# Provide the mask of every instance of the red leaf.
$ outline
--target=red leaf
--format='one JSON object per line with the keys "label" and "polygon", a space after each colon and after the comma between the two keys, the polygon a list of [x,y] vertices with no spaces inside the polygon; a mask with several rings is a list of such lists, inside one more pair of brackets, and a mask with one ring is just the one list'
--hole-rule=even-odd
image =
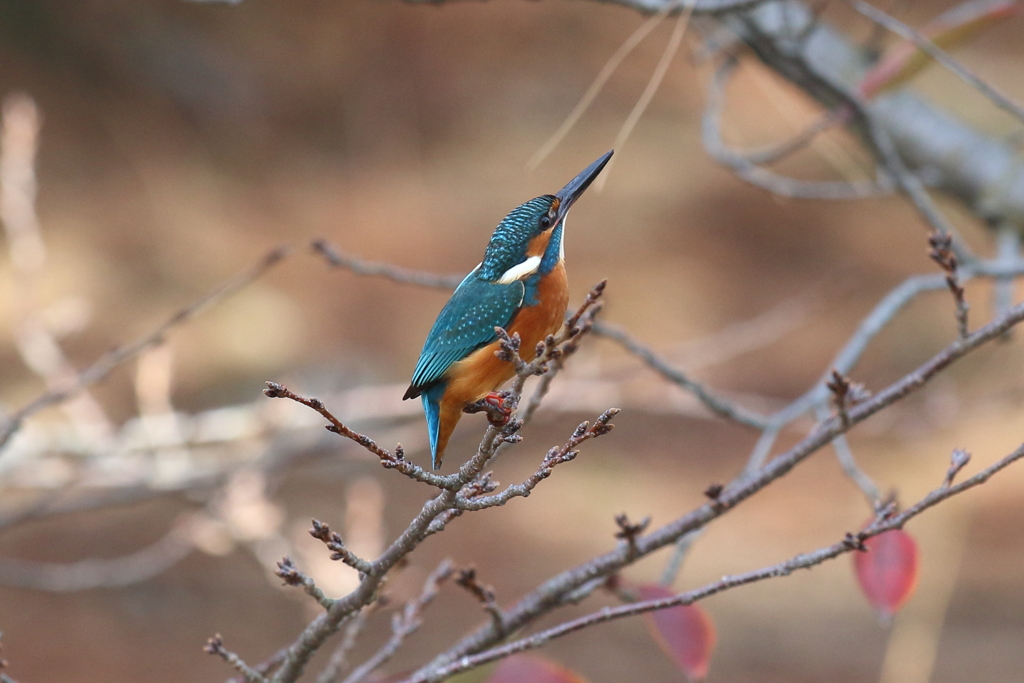
{"label": "red leaf", "polygon": [[[677,606],[646,613],[645,617],[655,640],[666,654],[684,673],[690,681],[700,681],[706,676],[716,641],[716,633],[712,620],[705,610],[697,604]],[[674,596],[674,591],[660,585],[648,584],[637,588],[641,600],[654,600]]]}
{"label": "red leaf", "polygon": [[485,683],[587,683],[586,679],[550,660],[538,656],[517,654],[503,660],[492,673]]}
{"label": "red leaf", "polygon": [[911,595],[916,585],[919,571],[918,548],[913,538],[903,530],[898,529],[881,533],[864,541],[868,552],[858,552],[853,556],[855,573],[862,590],[870,603],[886,617],[895,614]]}

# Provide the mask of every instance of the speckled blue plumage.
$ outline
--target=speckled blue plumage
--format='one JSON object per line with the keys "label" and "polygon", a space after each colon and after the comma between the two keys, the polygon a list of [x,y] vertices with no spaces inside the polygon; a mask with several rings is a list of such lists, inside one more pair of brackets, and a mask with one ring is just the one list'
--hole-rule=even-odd
{"label": "speckled blue plumage", "polygon": [[555,200],[554,196],[546,195],[531,200],[521,205],[508,214],[495,229],[486,250],[484,258],[477,276],[488,281],[495,281],[510,268],[524,260],[530,240],[541,232],[538,223],[541,216],[546,214]]}
{"label": "speckled blue plumage", "polygon": [[440,405],[448,385],[446,374],[453,365],[496,339],[495,326],[508,329],[520,308],[538,305],[537,292],[541,278],[555,267],[559,259],[563,227],[560,221],[554,228],[536,273],[507,284],[498,282],[508,270],[526,261],[530,242],[548,227],[541,225],[541,218],[549,213],[556,199],[553,195],[544,195],[522,204],[507,215],[493,232],[481,264],[464,279],[440,313],[426,339],[405,398],[421,396],[427,420],[433,466],[439,466],[438,443],[440,424]]}

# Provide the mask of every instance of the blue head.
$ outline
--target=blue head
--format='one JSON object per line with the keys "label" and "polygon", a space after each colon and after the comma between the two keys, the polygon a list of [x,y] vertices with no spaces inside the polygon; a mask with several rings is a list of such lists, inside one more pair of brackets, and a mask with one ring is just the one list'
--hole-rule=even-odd
{"label": "blue head", "polygon": [[547,274],[562,258],[564,253],[563,244],[564,222],[570,208],[589,186],[609,161],[613,153],[609,151],[586,168],[560,191],[553,195],[544,195],[526,202],[513,210],[497,226],[488,245],[477,277],[492,282],[510,282],[527,277],[534,273]]}

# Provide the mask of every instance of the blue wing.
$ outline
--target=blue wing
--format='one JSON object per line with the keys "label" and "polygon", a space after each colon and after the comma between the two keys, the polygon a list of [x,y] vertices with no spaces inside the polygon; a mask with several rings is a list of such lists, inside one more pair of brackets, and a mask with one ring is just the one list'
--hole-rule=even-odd
{"label": "blue wing", "polygon": [[471,273],[459,286],[440,313],[426,340],[409,387],[404,398],[415,398],[426,388],[440,380],[451,365],[467,356],[475,350],[495,340],[494,327],[507,327],[523,302],[525,291],[524,282],[518,281],[506,284],[497,284],[477,279]]}

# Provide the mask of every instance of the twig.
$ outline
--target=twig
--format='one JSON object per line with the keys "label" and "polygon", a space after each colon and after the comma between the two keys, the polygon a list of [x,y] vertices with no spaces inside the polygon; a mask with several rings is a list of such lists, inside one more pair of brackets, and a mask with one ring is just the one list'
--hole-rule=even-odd
{"label": "twig", "polygon": [[[39,139],[40,117],[34,101],[28,95],[16,94],[6,98],[3,104],[3,120],[0,135],[0,214],[7,239],[12,279],[14,342],[20,357],[25,366],[42,378],[48,390],[55,390],[73,380],[76,373],[56,337],[49,329],[41,314],[40,287],[46,264],[46,250],[36,209],[37,185],[35,162]],[[100,404],[87,392],[82,392],[64,404],[63,409],[82,440],[105,443],[112,431],[111,423]],[[0,429],[0,447],[4,437]]]}
{"label": "twig", "polygon": [[969,306],[966,301],[964,289],[959,280],[957,260],[951,249],[951,236],[934,233],[929,238],[930,249],[929,256],[946,272],[946,282],[956,304],[956,316],[958,332],[962,339],[969,334],[968,321]]}
{"label": "twig", "polygon": [[549,477],[556,466],[573,460],[580,453],[577,449],[583,442],[602,436],[610,432],[615,427],[609,421],[620,412],[617,408],[611,408],[598,417],[593,424],[586,422],[581,423],[564,446],[551,448],[544,457],[538,470],[522,483],[510,485],[500,493],[493,496],[483,496],[475,490],[472,496],[462,493],[455,499],[455,505],[459,510],[474,511],[503,505],[513,498],[520,497],[527,497],[540,482]]}
{"label": "twig", "polygon": [[328,525],[313,518],[312,527],[307,531],[312,537],[323,542],[332,553],[331,559],[337,561],[339,560],[362,574],[368,574],[371,570],[370,563],[357,556],[345,547],[341,537],[338,533],[332,531]]}
{"label": "twig", "polygon": [[313,250],[323,256],[328,264],[333,267],[345,269],[360,275],[385,277],[396,282],[426,287],[450,290],[455,289],[463,278],[458,276],[439,275],[423,271],[409,269],[384,262],[369,261],[345,254],[324,240],[318,239],[311,243]]}
{"label": "twig", "polygon": [[465,589],[480,602],[483,609],[487,612],[496,628],[501,631],[502,625],[502,615],[501,610],[497,603],[493,587],[479,582],[477,578],[475,567],[469,567],[458,571],[455,581],[456,585]]}
{"label": "twig", "polygon": [[595,334],[613,340],[638,357],[659,374],[693,394],[710,410],[717,415],[734,421],[745,426],[763,429],[767,423],[765,416],[735,404],[715,394],[661,358],[652,350],[633,338],[623,329],[603,323],[594,328]]}
{"label": "twig", "polygon": [[732,150],[733,154],[741,156],[751,164],[759,166],[775,163],[783,160],[807,146],[819,135],[838,125],[845,123],[846,117],[841,110],[832,110],[824,113],[806,127],[790,137],[777,143],[766,145],[758,148],[741,150]]}
{"label": "twig", "polygon": [[877,519],[865,529],[838,542],[811,552],[799,554],[781,563],[743,574],[728,576],[697,589],[666,598],[636,602],[616,607],[606,607],[599,611],[564,623],[536,634],[472,655],[465,656],[450,664],[425,672],[417,672],[402,683],[421,683],[440,681],[455,674],[516,653],[539,647],[554,639],[597,624],[679,605],[688,605],[706,597],[740,586],[765,580],[787,576],[797,570],[811,568],[826,561],[863,548],[863,541],[887,531],[903,527],[906,523],[927,509],[953,496],[983,483],[998,472],[1024,457],[1024,444],[1012,453],[978,474],[955,486],[943,486],[934,490],[906,511]]}
{"label": "twig", "polygon": [[324,609],[328,609],[333,605],[333,600],[325,595],[322,590],[317,587],[313,579],[298,569],[291,558],[286,556],[278,562],[278,567],[274,573],[284,581],[285,585],[294,586],[301,586],[307,594],[314,598]]}
{"label": "twig", "polygon": [[209,654],[215,655],[220,657],[241,674],[246,683],[268,683],[267,679],[254,669],[250,667],[235,653],[225,648],[220,634],[217,634],[209,639],[203,650]]}
{"label": "twig", "polygon": [[971,459],[971,454],[964,449],[957,448],[953,450],[951,457],[951,464],[942,485],[947,488],[951,486],[955,478],[964,467],[968,464]]}
{"label": "twig", "polygon": [[[844,472],[858,487],[865,496],[872,509],[877,509],[881,500],[881,492],[874,482],[858,465],[845,435],[839,435],[831,443],[837,459]],[[828,413],[822,404],[817,411],[819,420],[827,419]]]}
{"label": "twig", "polygon": [[110,588],[130,585],[146,580],[163,572],[191,553],[194,547],[181,525],[175,527],[158,541],[143,549],[127,555],[106,559],[88,559],[70,563],[39,562],[8,558],[0,559],[0,583],[4,584],[54,592],[69,592],[100,588]]}
{"label": "twig", "polygon": [[[645,88],[621,127],[611,148],[621,151],[636,125],[646,110],[655,95],[677,52],[693,12],[694,3],[687,3],[678,15],[675,25],[659,61],[651,75]],[[611,168],[609,168],[597,179],[596,188],[603,188],[608,179]],[[676,0],[676,5],[683,5],[682,0]],[[616,160],[612,159],[608,166],[613,166]]]}
{"label": "twig", "polygon": [[831,181],[806,181],[780,175],[757,164],[743,153],[730,149],[724,142],[721,135],[721,120],[724,107],[726,85],[736,65],[735,59],[729,58],[716,71],[708,86],[708,99],[702,118],[702,141],[705,148],[715,160],[729,167],[743,180],[781,196],[808,199],[833,200],[856,199],[886,195],[891,193],[893,187],[883,178],[867,182]]}
{"label": "twig", "polygon": [[450,560],[444,560],[428,577],[420,595],[416,598],[407,602],[401,614],[394,615],[392,622],[392,635],[388,642],[366,661],[345,678],[343,683],[358,683],[392,657],[408,637],[422,625],[422,612],[436,597],[442,584],[450,577],[454,570]]}
{"label": "twig", "polygon": [[290,252],[289,247],[280,247],[267,254],[255,265],[221,284],[193,303],[175,313],[155,329],[124,346],[113,349],[102,356],[90,366],[79,373],[69,385],[58,389],[51,389],[8,416],[5,423],[0,429],[0,449],[17,430],[24,419],[45,408],[65,401],[101,380],[120,364],[136,356],[147,349],[162,343],[173,329],[189,321],[213,305],[247,286],[285,258]]}
{"label": "twig", "polygon": [[[375,599],[376,592],[390,570],[430,535],[443,529],[449,521],[463,512],[463,507],[493,490],[493,484],[483,470],[493,458],[502,444],[515,440],[517,431],[522,424],[521,420],[511,419],[503,426],[489,425],[474,456],[461,465],[455,474],[436,478],[440,493],[423,504],[419,513],[393,543],[375,560],[369,563],[357,588],[347,595],[335,601],[326,613],[313,620],[286,650],[280,667],[272,678],[273,683],[291,683],[300,677],[307,663],[329,637],[338,631],[342,623]],[[519,367],[510,389],[512,398],[518,401],[525,379],[542,371],[564,344],[575,343],[589,328],[589,318],[596,306],[596,299],[585,302],[576,318],[578,324],[563,329],[543,342],[535,360]],[[295,397],[301,402],[319,412],[343,433],[337,420],[317,401]],[[272,395],[287,397],[291,393],[278,385],[268,385]],[[403,458],[394,468],[399,469],[406,462]],[[515,350],[510,344],[506,351],[515,355]],[[419,478],[414,471],[410,470],[412,478]],[[595,426],[595,432],[608,426]],[[384,455],[392,455],[376,446]]]}
{"label": "twig", "polygon": [[594,101],[607,82],[625,59],[668,14],[672,10],[680,4],[679,0],[675,2],[666,2],[632,34],[619,47],[609,59],[581,98],[558,128],[527,163],[527,168],[536,169],[572,129]]}
{"label": "twig", "polygon": [[624,541],[631,553],[636,553],[636,541],[649,526],[652,518],[649,515],[638,523],[634,523],[630,522],[628,516],[624,513],[615,516],[614,520],[619,529],[615,536],[616,539]]}
{"label": "twig", "polygon": [[[1015,307],[1006,315],[981,328],[962,340],[957,340],[928,361],[867,400],[849,409],[849,424],[845,425],[837,416],[822,423],[810,434],[786,452],[776,457],[752,474],[742,474],[724,488],[714,500],[636,540],[635,554],[623,547],[597,557],[582,565],[565,571],[547,581],[512,607],[505,610],[504,629],[505,633],[517,630],[550,611],[552,605],[560,604],[560,600],[596,578],[612,574],[633,561],[678,540],[682,536],[702,527],[743,502],[786,473],[848,429],[921,388],[932,378],[960,358],[1001,335],[1024,319],[1024,304]],[[426,680],[439,670],[462,658],[485,649],[501,640],[491,626],[482,627],[420,669],[413,680]]]}
{"label": "twig", "polygon": [[[664,586],[670,586],[674,583],[680,572],[687,554],[695,541],[703,534],[704,529],[700,529],[680,537],[675,543],[672,554],[663,571],[659,583]],[[715,498],[720,494],[722,488],[714,486],[705,491],[705,495]]]}
{"label": "twig", "polygon": [[[1004,220],[996,224],[996,259],[1011,264],[1020,259],[1021,251],[1021,230],[1019,226]],[[1014,279],[1010,277],[997,277],[994,284],[994,307],[996,315],[1001,315],[1013,305],[1015,293],[1014,288]]]}
{"label": "twig", "polygon": [[355,432],[345,425],[327,409],[323,402],[316,398],[298,395],[280,384],[268,380],[264,393],[267,397],[289,399],[313,409],[330,422],[327,426],[328,431],[345,437],[355,442],[371,453],[378,457],[382,466],[388,469],[394,469],[415,480],[442,488],[456,485],[450,477],[443,477],[426,471],[406,459],[401,444],[397,444],[394,453],[378,445],[369,437]]}
{"label": "twig", "polygon": [[917,47],[974,88],[1000,108],[1008,112],[1020,121],[1024,123],[1024,109],[972,72],[923,34],[888,14],[876,8],[863,0],[845,0],[849,5],[859,13],[903,38],[914,43]]}
{"label": "twig", "polygon": [[354,647],[367,621],[368,616],[382,601],[377,601],[359,612],[350,619],[341,642],[332,654],[327,664],[317,677],[316,683],[335,683],[340,680],[343,673],[347,666],[346,658]]}

